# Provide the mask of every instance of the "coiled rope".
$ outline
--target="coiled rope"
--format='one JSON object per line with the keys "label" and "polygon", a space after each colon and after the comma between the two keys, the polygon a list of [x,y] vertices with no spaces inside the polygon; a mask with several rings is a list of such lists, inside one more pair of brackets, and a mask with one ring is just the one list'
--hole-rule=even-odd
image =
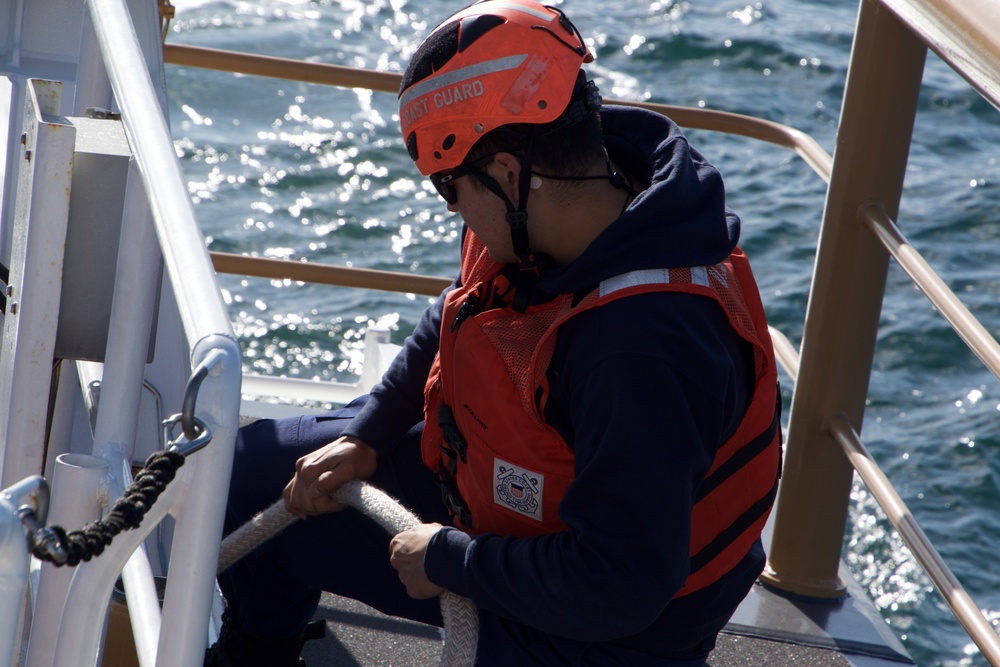
{"label": "coiled rope", "polygon": [[[470,600],[446,590],[440,597],[440,601],[445,631],[445,643],[439,667],[470,667],[474,664],[478,637],[478,617],[475,607]],[[336,501],[353,507],[376,522],[392,535],[414,527],[421,523],[420,519],[384,492],[368,484],[358,481],[350,481],[339,487],[332,495]],[[263,542],[276,535],[298,518],[285,510],[283,499],[279,500],[225,538],[221,546],[218,573],[222,572]]]}

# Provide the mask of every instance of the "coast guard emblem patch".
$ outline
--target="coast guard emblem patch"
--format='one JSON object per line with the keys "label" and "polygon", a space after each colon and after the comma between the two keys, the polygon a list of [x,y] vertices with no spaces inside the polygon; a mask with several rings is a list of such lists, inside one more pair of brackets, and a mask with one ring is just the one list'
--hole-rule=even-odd
{"label": "coast guard emblem patch", "polygon": [[542,507],[541,502],[544,490],[544,476],[499,459],[494,458],[494,502],[535,520],[542,521]]}

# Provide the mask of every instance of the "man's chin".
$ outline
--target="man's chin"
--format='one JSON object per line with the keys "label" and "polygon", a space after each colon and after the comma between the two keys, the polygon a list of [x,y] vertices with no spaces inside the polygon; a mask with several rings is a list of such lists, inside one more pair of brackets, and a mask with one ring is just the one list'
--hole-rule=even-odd
{"label": "man's chin", "polygon": [[495,252],[487,247],[488,254],[493,261],[503,264],[513,263],[517,264],[518,260],[516,256],[509,252]]}

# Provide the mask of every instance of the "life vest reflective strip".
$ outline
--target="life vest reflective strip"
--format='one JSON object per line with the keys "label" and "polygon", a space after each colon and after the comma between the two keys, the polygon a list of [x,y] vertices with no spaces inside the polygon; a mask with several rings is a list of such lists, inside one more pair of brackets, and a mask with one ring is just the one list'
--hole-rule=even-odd
{"label": "life vest reflective strip", "polygon": [[463,254],[463,286],[449,293],[444,306],[440,350],[427,383],[425,428],[422,446],[425,463],[435,471],[458,527],[473,533],[495,532],[525,537],[568,529],[558,517],[558,504],[573,478],[573,451],[543,418],[548,394],[547,372],[560,325],[581,312],[631,295],[659,291],[677,291],[710,297],[720,303],[735,330],[754,347],[756,382],[750,405],[734,435],[719,447],[711,468],[697,491],[692,520],[690,575],[678,595],[687,595],[718,580],[742,559],[759,536],[774,499],[780,456],[779,402],[775,362],[759,296],[745,257],[738,248],[728,260],[715,266],[634,272],[609,279],[576,303],[568,294],[519,314],[508,308],[461,311],[471,300],[487,300],[500,267],[488,259],[484,246],[469,232]]}

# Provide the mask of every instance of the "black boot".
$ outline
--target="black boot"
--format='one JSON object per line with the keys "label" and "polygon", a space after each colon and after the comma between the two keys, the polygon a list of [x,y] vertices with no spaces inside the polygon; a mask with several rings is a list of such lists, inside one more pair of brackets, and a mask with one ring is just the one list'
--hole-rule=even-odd
{"label": "black boot", "polygon": [[217,642],[206,651],[204,667],[305,667],[305,663],[299,656],[304,643],[309,640],[320,639],[325,636],[326,628],[324,621],[318,621],[308,624],[304,631],[289,639],[283,640],[262,640],[249,634],[225,613],[222,628]]}

